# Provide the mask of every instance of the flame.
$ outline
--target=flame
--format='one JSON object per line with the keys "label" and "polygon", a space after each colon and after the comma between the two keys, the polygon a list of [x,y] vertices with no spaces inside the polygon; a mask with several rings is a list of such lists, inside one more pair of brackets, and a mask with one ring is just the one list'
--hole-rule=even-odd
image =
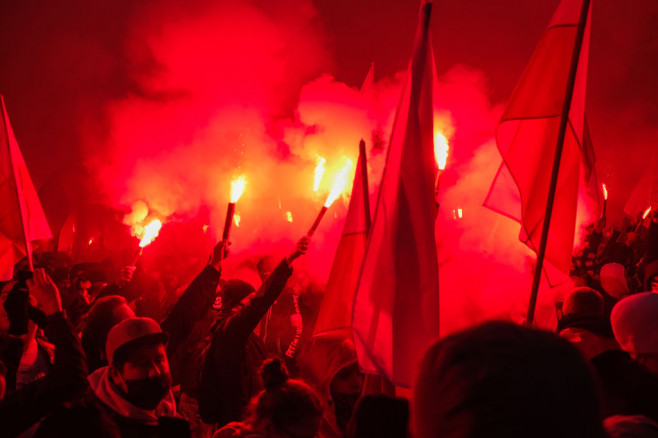
{"label": "flame", "polygon": [[89,238],[88,244],[90,247],[93,243],[93,238],[91,238],[90,240]]}
{"label": "flame", "polygon": [[652,209],[652,207],[648,207],[650,208],[647,208],[643,214],[642,219],[645,220],[648,216],[650,213]]}
{"label": "flame", "polygon": [[287,217],[287,221],[291,223],[293,222],[293,217],[291,211],[287,211],[286,213]]}
{"label": "flame", "polygon": [[317,192],[319,188],[321,182],[325,171],[325,167],[326,159],[322,157],[318,157],[317,164],[317,165],[314,172],[314,191]]}
{"label": "flame", "polygon": [[449,144],[447,139],[443,133],[437,131],[434,138],[434,149],[435,159],[439,170],[444,170],[446,165],[448,154],[449,148]]}
{"label": "flame", "polygon": [[203,228],[203,233],[206,234],[209,227],[209,225],[203,225],[202,230]]}
{"label": "flame", "polygon": [[231,203],[237,203],[243,193],[246,184],[246,180],[244,176],[240,176],[240,177],[232,181],[231,182],[231,196],[230,194]]}
{"label": "flame", "polygon": [[240,226],[241,217],[240,217],[239,213],[235,212],[233,217],[235,225],[238,227]]}
{"label": "flame", "polygon": [[608,191],[605,183],[603,183],[602,185],[602,189],[604,198],[607,202],[608,198]]}
{"label": "flame", "polygon": [[162,222],[156,218],[144,227],[144,233],[139,244],[140,247],[143,248],[149,244],[152,243],[159,234],[159,232],[162,226]]}
{"label": "flame", "polygon": [[344,167],[340,171],[336,177],[334,184],[324,206],[328,208],[342,193],[348,185],[348,175],[352,167],[352,160],[347,159]]}
{"label": "flame", "polygon": [[459,219],[460,217],[460,220],[463,216],[463,210],[462,208],[458,208],[457,211],[457,215]]}

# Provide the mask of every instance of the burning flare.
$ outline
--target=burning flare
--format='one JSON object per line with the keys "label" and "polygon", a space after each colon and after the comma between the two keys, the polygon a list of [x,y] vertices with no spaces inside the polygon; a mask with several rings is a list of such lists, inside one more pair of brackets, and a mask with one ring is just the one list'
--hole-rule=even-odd
{"label": "burning flare", "polygon": [[448,154],[449,148],[449,144],[447,138],[440,132],[436,132],[434,139],[434,149],[435,159],[439,170],[444,170],[446,165]]}
{"label": "burning flare", "polygon": [[293,222],[293,217],[291,211],[287,211],[286,213],[287,217],[287,221],[291,223]]}
{"label": "burning flare", "polygon": [[326,208],[330,207],[335,200],[343,193],[348,184],[348,176],[352,166],[351,160],[347,159],[345,166],[341,170],[336,177],[334,184],[328,197],[324,205]]}
{"label": "burning flare", "polygon": [[650,213],[652,209],[652,207],[648,207],[650,208],[647,208],[643,214],[642,219],[643,220],[645,220],[648,216]]}
{"label": "burning flare", "polygon": [[241,217],[240,217],[239,213],[235,212],[233,217],[235,225],[238,227],[240,226]]}
{"label": "burning flare", "polygon": [[143,248],[153,242],[158,235],[162,225],[161,220],[156,219],[147,224],[144,228],[144,233],[139,245],[142,249]]}
{"label": "burning flare", "polygon": [[318,160],[317,165],[314,172],[314,191],[317,192],[319,188],[321,182],[325,171],[325,167],[326,159],[322,157],[318,157]]}
{"label": "burning flare", "polygon": [[602,185],[602,189],[604,198],[607,202],[608,198],[608,191],[606,186],[604,182]]}
{"label": "burning flare", "polygon": [[231,203],[235,203],[239,200],[243,193],[246,184],[246,180],[244,176],[240,176],[240,177],[232,181],[231,182],[231,193],[230,195]]}

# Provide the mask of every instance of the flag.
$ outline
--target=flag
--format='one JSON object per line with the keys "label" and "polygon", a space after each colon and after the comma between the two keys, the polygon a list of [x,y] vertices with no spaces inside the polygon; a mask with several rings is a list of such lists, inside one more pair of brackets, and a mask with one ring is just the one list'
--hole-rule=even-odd
{"label": "flag", "polygon": [[658,153],[654,151],[651,157],[648,161],[645,170],[638,183],[631,194],[624,207],[624,212],[630,216],[636,216],[644,211],[648,208],[658,203]]}
{"label": "flag", "polygon": [[316,322],[314,334],[319,335],[330,333],[340,333],[352,339],[351,326],[351,320],[355,289],[365,250],[367,235],[370,224],[370,216],[366,169],[365,144],[362,139],[360,146],[360,151],[348,210],[341,238],[337,248],[332,267]]}
{"label": "flag", "polygon": [[438,267],[434,228],[434,186],[436,171],[433,148],[433,129],[432,88],[435,81],[434,62],[429,35],[429,23],[432,4],[422,5],[414,50],[405,85],[397,111],[390,140],[375,213],[356,290],[352,320],[353,335],[360,366],[366,372],[385,376],[396,386],[410,387],[417,363],[427,347],[438,335]]}
{"label": "flag", "polygon": [[[503,160],[484,205],[521,223],[520,239],[537,253],[540,243],[559,128],[573,54],[576,48],[577,32],[584,0],[562,0],[513,93],[496,131],[497,145]],[[596,178],[592,148],[585,143],[585,98],[589,44],[590,10],[588,14],[578,62],[561,160],[547,243],[545,272],[550,283],[556,283],[569,272],[574,242],[579,195],[589,209],[597,209],[600,192]]]}
{"label": "flag", "polygon": [[2,128],[0,134],[0,197],[3,201],[0,208],[0,280],[11,280],[14,265],[27,255],[31,262],[31,241],[53,238],[40,203],[9,121],[3,98],[1,95],[2,105]]}

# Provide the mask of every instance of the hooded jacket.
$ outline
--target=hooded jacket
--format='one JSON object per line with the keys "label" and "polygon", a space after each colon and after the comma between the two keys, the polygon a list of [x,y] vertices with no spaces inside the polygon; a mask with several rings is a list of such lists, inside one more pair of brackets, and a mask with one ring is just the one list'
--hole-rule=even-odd
{"label": "hooded jacket", "polygon": [[331,383],[340,370],[357,362],[356,352],[353,342],[349,339],[339,335],[326,335],[314,337],[305,349],[300,357],[300,376],[319,393],[325,408],[319,434],[319,438],[341,438],[345,435],[338,426],[335,414],[335,405],[331,393]]}

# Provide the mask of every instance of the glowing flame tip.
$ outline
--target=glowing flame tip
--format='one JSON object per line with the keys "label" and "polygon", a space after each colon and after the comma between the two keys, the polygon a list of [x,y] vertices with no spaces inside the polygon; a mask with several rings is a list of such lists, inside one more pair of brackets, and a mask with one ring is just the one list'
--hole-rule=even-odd
{"label": "glowing flame tip", "polygon": [[243,193],[246,184],[246,180],[244,176],[240,176],[240,177],[232,181],[231,182],[231,203],[235,203],[239,200]]}
{"label": "glowing flame tip", "polygon": [[336,177],[334,184],[324,206],[328,208],[338,198],[348,185],[348,175],[352,167],[352,162],[348,158],[344,167],[340,171]]}
{"label": "glowing flame tip", "polygon": [[604,198],[607,202],[608,198],[608,191],[605,183],[603,183],[602,185],[602,189]]}
{"label": "glowing flame tip", "polygon": [[643,214],[642,219],[645,220],[648,216],[650,213],[652,209],[652,207],[648,207],[650,208],[647,208]]}
{"label": "glowing flame tip", "polygon": [[434,149],[435,159],[439,170],[444,170],[446,165],[448,154],[449,149],[449,145],[448,140],[442,132],[436,132],[434,139]]}
{"label": "glowing flame tip", "polygon": [[161,220],[156,219],[147,224],[144,228],[144,234],[139,244],[140,247],[143,248],[149,244],[153,242],[158,235],[162,225]]}

